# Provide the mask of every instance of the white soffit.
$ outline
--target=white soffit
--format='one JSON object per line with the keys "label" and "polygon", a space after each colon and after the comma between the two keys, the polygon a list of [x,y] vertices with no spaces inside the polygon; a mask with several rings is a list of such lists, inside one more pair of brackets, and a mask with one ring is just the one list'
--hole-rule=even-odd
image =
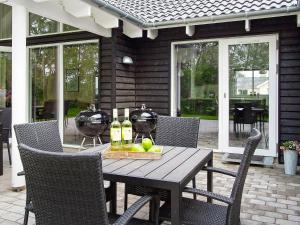
{"label": "white soffit", "polygon": [[143,30],[139,27],[133,24],[126,21],[123,21],[123,33],[127,36],[131,38],[138,38],[143,36]]}
{"label": "white soffit", "polygon": [[189,36],[193,36],[195,32],[195,26],[187,25],[186,28],[186,35]]}
{"label": "white soffit", "polygon": [[101,8],[92,7],[92,16],[97,24],[98,24],[105,28],[115,28],[119,27],[119,20],[117,17],[110,14],[100,9]]}
{"label": "white soffit", "polygon": [[248,19],[246,19],[245,22],[245,30],[246,32],[250,32],[251,28],[251,21]]}
{"label": "white soffit", "polygon": [[[96,23],[92,17],[85,17],[79,18],[72,15],[64,10],[65,7],[58,3],[61,1],[51,0],[46,1],[44,0],[8,0],[12,4],[17,4],[22,5],[27,8],[28,11],[48,18],[60,22],[64,23],[95,34],[106,37],[111,37],[111,29],[107,29],[103,27]],[[67,1],[74,1],[72,0],[64,0]]]}
{"label": "white soffit", "polygon": [[155,39],[158,35],[158,30],[156,29],[149,29],[151,30],[147,30],[147,37],[150,39]]}
{"label": "white soffit", "polygon": [[63,4],[65,10],[69,13],[75,17],[79,18],[82,17],[87,17],[91,16],[91,6],[88,4],[79,0],[62,0],[62,4]]}

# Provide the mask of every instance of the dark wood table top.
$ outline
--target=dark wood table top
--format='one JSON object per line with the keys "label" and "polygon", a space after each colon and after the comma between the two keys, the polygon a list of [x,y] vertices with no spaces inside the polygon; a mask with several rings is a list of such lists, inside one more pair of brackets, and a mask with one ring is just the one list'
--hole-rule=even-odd
{"label": "dark wood table top", "polygon": [[[181,186],[183,189],[191,180],[208,161],[212,159],[213,155],[212,150],[207,150],[195,148],[164,146],[162,158],[158,160],[145,160],[123,159],[103,159],[103,175],[105,180],[117,182],[130,183],[152,187],[170,189],[176,184]],[[84,152],[102,151],[107,148],[107,145],[100,146],[83,151]]]}
{"label": "dark wood table top", "polygon": [[[171,195],[171,225],[181,225],[181,193],[185,187],[197,174],[206,164],[212,167],[213,151],[204,149],[194,148],[178,147],[164,146],[162,158],[158,160],[144,160],[122,159],[104,159],[102,162],[104,180],[111,181],[116,192],[116,182],[126,183],[154,188],[164,189],[170,191]],[[207,176],[208,180],[207,185],[208,190],[212,192],[212,173],[208,171]],[[109,145],[104,145],[84,151],[82,152],[104,151]],[[111,211],[115,213],[116,205],[116,198],[111,205],[112,206]]]}

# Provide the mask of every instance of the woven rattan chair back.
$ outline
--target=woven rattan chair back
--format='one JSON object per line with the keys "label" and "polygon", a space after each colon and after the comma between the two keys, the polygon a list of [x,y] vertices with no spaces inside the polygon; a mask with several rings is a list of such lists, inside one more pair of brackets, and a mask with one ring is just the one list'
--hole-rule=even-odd
{"label": "woven rattan chair back", "polygon": [[14,129],[16,134],[17,141],[20,146],[21,143],[30,147],[46,151],[55,152],[63,152],[63,149],[60,136],[59,133],[58,122],[56,121],[42,121],[44,122],[39,122],[22,124],[14,125]]}
{"label": "woven rattan chair back", "polygon": [[78,154],[50,152],[43,151],[31,148],[22,144],[19,147],[21,158],[26,175],[26,184],[28,185],[35,212],[36,224],[39,225],[91,225],[108,225],[108,218],[106,209],[105,194],[103,184],[102,165],[100,153],[94,153]]}
{"label": "woven rattan chair back", "polygon": [[195,118],[185,118],[165,116],[159,116],[157,120],[156,137],[156,141],[155,141],[157,145],[163,145],[176,146],[196,148],[197,147],[199,128],[200,120]]}
{"label": "woven rattan chair back", "polygon": [[11,124],[12,112],[11,108],[3,108],[2,111],[2,115],[1,119],[2,127],[7,129],[11,129]]}
{"label": "woven rattan chair back", "polygon": [[239,168],[237,174],[233,187],[231,194],[231,198],[233,199],[233,203],[232,205],[228,207],[227,222],[227,224],[233,225],[237,225],[240,223],[238,215],[240,214],[240,210],[242,195],[246,177],[249,169],[252,157],[262,137],[261,133],[256,129],[252,129],[251,135],[247,140],[242,160]]}

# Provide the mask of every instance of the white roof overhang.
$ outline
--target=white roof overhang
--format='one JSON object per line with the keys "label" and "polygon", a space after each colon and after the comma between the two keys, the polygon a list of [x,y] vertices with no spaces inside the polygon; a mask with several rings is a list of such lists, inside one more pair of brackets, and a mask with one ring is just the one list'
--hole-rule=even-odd
{"label": "white roof overhang", "polygon": [[84,30],[106,37],[111,37],[111,29],[119,26],[119,20],[123,20],[123,33],[132,38],[143,37],[143,30],[147,30],[147,37],[153,39],[157,37],[159,28],[160,29],[175,27],[185,27],[186,35],[191,36],[194,34],[195,30],[194,26],[197,25],[238,21],[245,21],[245,30],[250,32],[251,26],[251,20],[265,18],[294,15],[297,15],[297,25],[300,26],[300,6],[268,10],[264,10],[232,14],[197,18],[182,20],[176,20],[153,23],[146,23],[124,12],[119,9],[108,4],[101,0],[5,0],[8,2],[24,5],[30,12],[61,22],[65,23],[78,28]]}
{"label": "white roof overhang", "polygon": [[86,3],[79,0],[9,0],[5,2],[11,5],[16,4],[23,5],[28,11],[48,18],[60,22],[76,27],[82,30],[88,31],[95,34],[106,37],[111,37],[111,28],[118,27],[118,18],[107,13],[106,12],[102,13],[101,9],[96,8]]}

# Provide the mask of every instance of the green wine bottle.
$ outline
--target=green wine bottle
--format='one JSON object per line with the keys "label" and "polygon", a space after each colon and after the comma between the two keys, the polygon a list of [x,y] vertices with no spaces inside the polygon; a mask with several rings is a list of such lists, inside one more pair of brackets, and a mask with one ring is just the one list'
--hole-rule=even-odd
{"label": "green wine bottle", "polygon": [[125,118],[122,124],[122,144],[124,145],[128,145],[132,143],[132,124],[129,119],[129,109],[127,108],[125,109],[124,110],[124,114]]}
{"label": "green wine bottle", "polygon": [[115,109],[113,109],[113,122],[111,124],[110,132],[110,136],[111,146],[120,146],[121,144],[121,125],[119,121],[118,120],[118,111],[115,107]]}

